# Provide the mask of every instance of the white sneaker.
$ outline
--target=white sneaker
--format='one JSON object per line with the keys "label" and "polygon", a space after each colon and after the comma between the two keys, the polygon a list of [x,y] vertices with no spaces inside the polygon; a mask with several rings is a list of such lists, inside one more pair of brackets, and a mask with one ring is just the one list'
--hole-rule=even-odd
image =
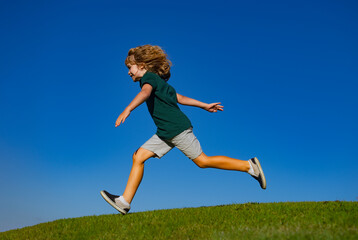
{"label": "white sneaker", "polygon": [[255,175],[250,175],[254,178],[259,182],[262,189],[266,189],[266,180],[261,166],[259,160],[255,157],[249,160],[249,161],[254,170]]}
{"label": "white sneaker", "polygon": [[113,195],[104,190],[100,192],[102,197],[113,207],[117,210],[124,215],[128,213],[130,209],[130,205],[129,207],[124,204],[123,204],[119,201],[116,202],[115,199],[121,196]]}

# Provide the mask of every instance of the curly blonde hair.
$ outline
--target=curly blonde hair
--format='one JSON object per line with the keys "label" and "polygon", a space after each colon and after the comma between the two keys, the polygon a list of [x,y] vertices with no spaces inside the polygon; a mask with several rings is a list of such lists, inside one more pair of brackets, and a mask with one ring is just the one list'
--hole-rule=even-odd
{"label": "curly blonde hair", "polygon": [[157,73],[160,77],[166,81],[168,81],[170,77],[170,68],[172,64],[167,55],[162,48],[158,46],[148,45],[144,45],[129,49],[128,55],[125,61],[126,66],[133,65],[135,64],[139,66],[144,66],[144,68],[151,72]]}

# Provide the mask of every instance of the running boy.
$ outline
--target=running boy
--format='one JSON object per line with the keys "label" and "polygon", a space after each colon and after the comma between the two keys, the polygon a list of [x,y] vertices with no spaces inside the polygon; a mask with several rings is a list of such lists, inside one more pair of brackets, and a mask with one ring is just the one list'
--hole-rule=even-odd
{"label": "running boy", "polygon": [[207,111],[212,112],[223,111],[223,106],[218,103],[207,104],[185,96],[176,93],[175,89],[167,83],[170,77],[170,69],[171,63],[166,54],[159,46],[143,45],[129,50],[125,63],[129,70],[128,74],[134,81],[140,83],[141,90],[128,106],[124,110],[119,116],[115,124],[116,128],[125,121],[133,110],[144,102],[146,102],[149,112],[157,128],[157,132],[133,154],[133,164],[125,190],[122,196],[113,195],[105,191],[101,191],[101,195],[110,205],[123,214],[127,214],[130,209],[130,205],[143,177],[144,163],[147,159],[154,157],[161,158],[173,148],[176,147],[180,150],[198,166],[201,168],[214,168],[247,172],[259,182],[262,189],[266,189],[266,182],[264,174],[259,161],[256,157],[246,161],[236,159],[223,156],[209,156],[205,155],[201,148],[200,143],[193,133],[191,123],[187,116],[180,110],[177,103],[184,105],[199,107]]}

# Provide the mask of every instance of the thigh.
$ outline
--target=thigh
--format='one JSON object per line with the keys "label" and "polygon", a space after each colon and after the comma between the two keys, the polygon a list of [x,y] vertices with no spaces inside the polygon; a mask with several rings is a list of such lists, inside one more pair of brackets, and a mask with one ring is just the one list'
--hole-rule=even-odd
{"label": "thigh", "polygon": [[196,159],[202,153],[202,149],[200,143],[196,137],[193,133],[192,128],[189,128],[178,135],[171,139],[171,143],[172,143],[189,158],[192,160]]}
{"label": "thigh", "polygon": [[160,158],[162,157],[171,150],[174,146],[172,143],[168,142],[165,141],[161,139],[155,134],[146,142],[140,147],[143,149],[145,149],[150,151],[154,153],[155,155],[154,157]]}

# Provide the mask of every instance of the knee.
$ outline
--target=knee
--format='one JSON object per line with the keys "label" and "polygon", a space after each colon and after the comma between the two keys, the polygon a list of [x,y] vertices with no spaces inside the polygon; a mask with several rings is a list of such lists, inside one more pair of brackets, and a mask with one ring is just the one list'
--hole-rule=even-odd
{"label": "knee", "polygon": [[206,156],[203,152],[200,156],[193,160],[193,161],[197,166],[201,168],[205,168],[209,167],[208,162],[207,156]]}
{"label": "knee", "polygon": [[144,164],[144,163],[146,160],[142,155],[138,149],[136,152],[135,151],[132,157],[133,161],[133,164]]}

